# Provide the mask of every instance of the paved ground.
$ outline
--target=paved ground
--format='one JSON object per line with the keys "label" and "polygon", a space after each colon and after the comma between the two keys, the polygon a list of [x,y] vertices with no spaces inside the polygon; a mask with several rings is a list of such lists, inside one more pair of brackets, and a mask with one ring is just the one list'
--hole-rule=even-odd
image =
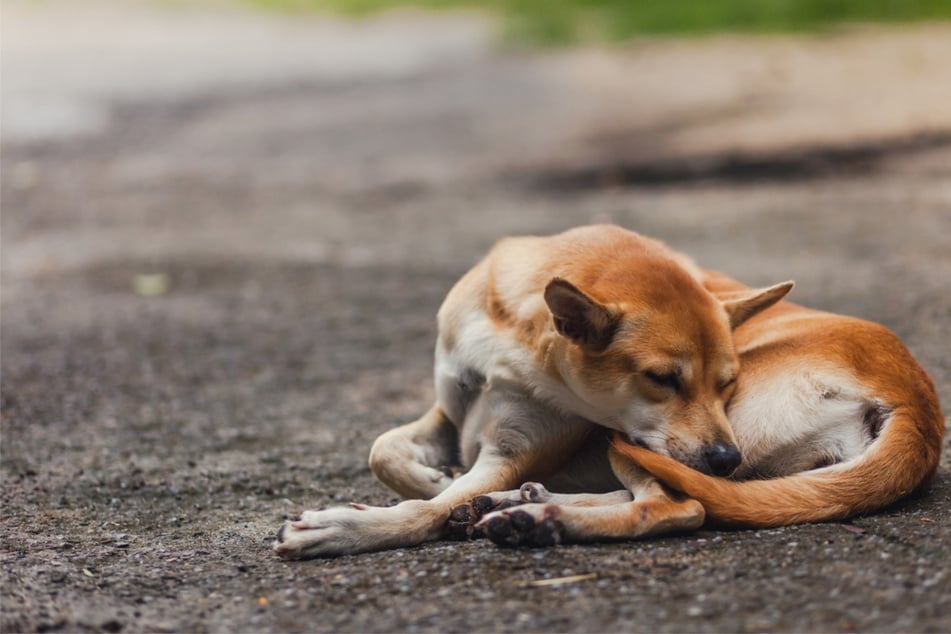
{"label": "paved ground", "polygon": [[[369,475],[365,456],[375,435],[424,411],[429,402],[434,311],[453,282],[500,234],[553,231],[591,221],[612,221],[667,240],[700,260],[757,284],[795,277],[798,301],[879,321],[896,330],[936,380],[945,408],[951,401],[951,292],[951,76],[951,30],[934,27],[771,40],[720,38],[695,42],[649,42],[622,49],[520,54],[494,52],[487,24],[467,15],[432,19],[404,13],[366,24],[254,17],[235,11],[55,3],[4,4],[2,207],[2,630],[321,631],[949,631],[948,554],[951,550],[951,481],[947,460],[928,495],[855,522],[747,532],[713,532],[641,542],[505,552],[485,543],[435,543],[411,550],[288,564],[270,554],[270,537],[284,518],[303,509],[352,500],[379,504],[396,500]],[[595,578],[537,587],[534,581],[593,572]]]}

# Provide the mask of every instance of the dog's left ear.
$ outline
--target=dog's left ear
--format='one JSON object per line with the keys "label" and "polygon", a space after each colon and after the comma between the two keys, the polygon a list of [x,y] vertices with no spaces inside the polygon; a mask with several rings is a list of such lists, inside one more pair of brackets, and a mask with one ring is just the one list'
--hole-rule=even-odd
{"label": "dog's left ear", "polygon": [[600,352],[606,349],[612,340],[619,321],[617,315],[609,308],[598,303],[568,281],[560,278],[554,278],[547,285],[544,292],[544,298],[553,316],[555,328],[560,334],[593,352]]}
{"label": "dog's left ear", "polygon": [[722,304],[728,315],[731,328],[735,329],[753,316],[775,304],[788,294],[794,285],[794,281],[787,281],[767,288],[745,291],[735,294],[731,294],[726,298],[721,297]]}

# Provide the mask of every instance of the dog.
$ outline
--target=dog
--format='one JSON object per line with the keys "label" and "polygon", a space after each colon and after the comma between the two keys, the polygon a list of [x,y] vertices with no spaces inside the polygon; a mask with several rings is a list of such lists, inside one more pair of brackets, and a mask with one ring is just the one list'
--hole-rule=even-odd
{"label": "dog", "polygon": [[378,479],[406,499],[393,507],[351,506],[306,512],[280,529],[273,549],[285,559],[331,556],[410,546],[447,536],[485,536],[502,545],[538,545],[638,537],[699,528],[705,521],[742,526],[765,526],[840,518],[880,508],[924,485],[937,469],[944,424],[932,383],[892,332],[868,322],[807,310],[783,301],[793,282],[755,290],[700,267],[661,243],[612,225],[581,227],[554,236],[504,238],[453,287],[439,311],[435,366],[436,404],[418,420],[382,434],[372,446],[369,465]]}

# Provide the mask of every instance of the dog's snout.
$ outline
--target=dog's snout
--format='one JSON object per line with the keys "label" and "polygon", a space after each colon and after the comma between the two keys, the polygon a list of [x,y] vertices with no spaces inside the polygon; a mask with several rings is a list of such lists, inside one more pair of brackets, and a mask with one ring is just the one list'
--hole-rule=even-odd
{"label": "dog's snout", "polygon": [[719,442],[715,442],[705,449],[703,454],[704,460],[709,468],[711,473],[718,476],[727,476],[733,473],[740,464],[742,459],[740,452],[734,444]]}

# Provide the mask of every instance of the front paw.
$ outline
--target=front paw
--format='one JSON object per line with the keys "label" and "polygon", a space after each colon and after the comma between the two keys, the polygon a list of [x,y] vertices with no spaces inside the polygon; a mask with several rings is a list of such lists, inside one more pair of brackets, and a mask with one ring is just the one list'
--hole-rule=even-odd
{"label": "front paw", "polygon": [[548,547],[563,543],[565,535],[564,525],[559,519],[560,509],[553,505],[530,504],[511,510],[496,511],[485,516],[475,527],[484,531],[487,537],[499,546],[508,547],[526,546],[539,547]]}
{"label": "front paw", "polygon": [[423,500],[406,500],[393,507],[377,507],[354,504],[349,507],[304,512],[299,520],[286,523],[278,533],[274,548],[275,552],[285,559],[299,559],[315,557],[326,557],[413,546],[441,537],[446,518],[443,509]]}
{"label": "front paw", "polygon": [[328,557],[360,552],[361,514],[368,513],[369,507],[354,504],[349,508],[334,508],[318,511],[305,511],[298,520],[286,522],[278,531],[273,549],[283,559],[304,559],[316,557]]}

